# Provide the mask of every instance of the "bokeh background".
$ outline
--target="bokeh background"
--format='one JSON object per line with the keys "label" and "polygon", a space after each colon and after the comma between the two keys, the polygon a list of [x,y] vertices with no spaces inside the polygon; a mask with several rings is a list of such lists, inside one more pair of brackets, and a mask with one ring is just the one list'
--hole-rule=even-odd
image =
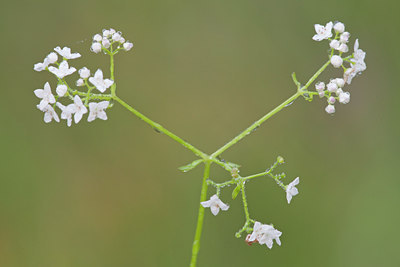
{"label": "bokeh background", "polygon": [[[288,162],[278,170],[287,172],[287,183],[297,176],[301,176],[300,193],[289,206],[283,193],[270,178],[252,181],[247,187],[251,217],[266,223],[272,223],[283,232],[281,247],[249,246],[233,236],[245,220],[240,199],[230,200],[231,190],[223,191],[222,199],[230,204],[230,210],[214,218],[207,209],[198,266],[400,266],[399,241],[400,205],[399,148],[399,76],[400,70],[398,1],[185,1],[8,1],[3,3],[0,11],[2,99],[0,109],[0,267],[133,266],[188,266],[195,227],[201,182],[202,167],[185,174],[176,169],[196,158],[175,142],[156,132],[118,105],[108,112],[109,121],[82,122],[67,129],[65,122],[44,124],[42,113],[34,107],[38,101],[32,91],[48,81],[55,87],[53,75],[33,72],[33,64],[39,62],[57,45],[68,46],[84,56],[72,62],[75,67],[108,68],[108,57],[90,53],[91,36],[107,27],[118,29],[136,45],[133,52],[117,54],[116,73],[119,96],[142,112],[206,152],[211,153],[261,116],[279,104],[296,91],[289,74],[295,71],[299,80],[305,82],[326,59],[327,42],[313,42],[314,24],[335,20],[343,21],[352,35],[352,44],[357,36],[360,40],[360,47],[367,52],[367,70],[350,85],[351,104],[337,106],[337,113],[331,117],[324,112],[325,102],[318,99],[310,103],[300,99],[224,154],[223,158],[241,164],[241,175],[264,171],[280,154]],[[218,181],[228,178],[226,173],[214,165],[211,176]],[[326,80],[340,74],[332,68],[322,76]]]}

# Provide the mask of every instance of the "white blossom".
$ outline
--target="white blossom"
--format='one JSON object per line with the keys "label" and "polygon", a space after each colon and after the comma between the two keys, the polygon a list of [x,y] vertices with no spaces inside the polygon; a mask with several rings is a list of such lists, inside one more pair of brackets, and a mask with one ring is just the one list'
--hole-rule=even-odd
{"label": "white blossom", "polygon": [[115,29],[111,28],[109,30],[109,34],[110,36],[114,34],[116,32]]}
{"label": "white blossom", "polygon": [[57,62],[58,58],[57,54],[55,52],[51,52],[47,57],[47,58],[49,62],[49,64],[53,64]]}
{"label": "white blossom", "polygon": [[324,82],[320,82],[315,85],[316,91],[320,92],[324,90],[325,88],[325,84]]}
{"label": "white blossom", "polygon": [[76,86],[80,87],[85,85],[84,80],[81,78],[79,78],[76,82]]}
{"label": "white blossom", "polygon": [[338,86],[335,80],[331,80],[328,84],[327,86],[327,90],[330,92],[336,92],[336,91],[338,88]]}
{"label": "white blossom", "polygon": [[333,27],[336,32],[339,33],[343,33],[345,29],[345,25],[343,23],[339,22],[338,22],[336,23],[335,23],[334,27]]}
{"label": "white blossom", "polygon": [[340,35],[340,39],[339,39],[341,43],[346,43],[348,42],[350,37],[350,33],[349,32],[345,32]]}
{"label": "white blossom", "polygon": [[333,24],[331,21],[324,26],[319,24],[315,24],[314,26],[316,33],[313,37],[312,39],[316,41],[321,41],[328,38],[332,37],[332,28]]}
{"label": "white blossom", "polygon": [[102,44],[105,48],[109,48],[111,44],[109,40],[107,38],[103,38],[102,43]]}
{"label": "white blossom", "polygon": [[324,91],[320,91],[318,94],[320,98],[323,98],[325,96],[325,92]]}
{"label": "white blossom", "polygon": [[279,246],[282,244],[279,238],[282,234],[283,233],[279,231],[272,226],[267,224],[260,224],[262,223],[256,221],[253,227],[253,231],[248,239],[248,241],[253,242],[257,242],[262,245],[263,244],[264,244],[270,249],[271,249],[273,245],[273,241],[274,239]]}
{"label": "white blossom", "polygon": [[57,114],[51,105],[49,105],[45,106],[42,110],[37,104],[37,108],[44,112],[44,122],[47,123],[51,122],[53,119],[57,122],[59,122],[60,121],[58,116]]}
{"label": "white blossom", "polygon": [[61,79],[75,72],[77,70],[73,67],[69,68],[68,62],[66,61],[62,61],[59,66],[58,68],[51,66],[48,68],[50,72],[51,72],[57,76],[57,77]]}
{"label": "white blossom", "polygon": [[340,88],[335,92],[337,96],[341,93],[343,93],[343,90]]}
{"label": "white blossom", "polygon": [[96,42],[92,43],[91,47],[91,51],[95,53],[99,53],[102,49],[102,45],[100,43]]}
{"label": "white blossom", "polygon": [[288,203],[290,203],[293,196],[297,195],[299,193],[297,188],[295,186],[299,184],[299,177],[296,178],[296,179],[292,181],[289,185],[286,186],[286,196]]}
{"label": "white blossom", "polygon": [[350,93],[348,92],[343,92],[339,94],[339,102],[343,104],[346,104],[350,102]]}
{"label": "white blossom", "polygon": [[327,106],[326,106],[325,110],[328,114],[332,114],[335,113],[335,106],[330,104]]}
{"label": "white blossom", "polygon": [[38,89],[34,90],[34,93],[37,97],[42,99],[39,104],[38,107],[41,111],[42,110],[50,103],[50,104],[54,104],[56,101],[54,96],[51,91],[51,88],[48,82],[46,82],[44,86],[44,89]]}
{"label": "white blossom", "polygon": [[125,38],[123,37],[121,37],[119,41],[121,44],[125,43]]}
{"label": "white blossom", "polygon": [[81,78],[85,79],[89,77],[90,75],[90,70],[88,68],[84,67],[82,68],[78,71]]}
{"label": "white blossom", "polygon": [[61,115],[61,119],[63,119],[67,120],[67,126],[70,127],[72,122],[72,116],[75,110],[75,106],[74,104],[70,104],[67,106],[62,105],[61,103],[57,102],[57,106],[59,107],[62,112]]}
{"label": "white blossom", "polygon": [[208,201],[201,202],[201,205],[205,208],[210,208],[213,215],[216,216],[219,212],[220,208],[221,209],[224,211],[228,210],[229,206],[221,201],[218,197],[217,195],[213,195]]}
{"label": "white blossom", "polygon": [[123,44],[124,49],[127,51],[131,50],[133,47],[133,43],[129,42],[127,42]]}
{"label": "white blossom", "polygon": [[349,84],[351,84],[352,79],[358,74],[359,74],[366,69],[366,65],[364,61],[365,59],[366,54],[363,50],[359,49],[359,45],[358,38],[355,42],[354,46],[354,50],[353,57],[351,60],[351,68],[347,69],[345,73],[344,72],[344,77],[345,81]]}
{"label": "white blossom", "polygon": [[103,74],[101,70],[99,69],[95,72],[94,77],[89,77],[89,82],[90,82],[102,93],[114,83],[112,80],[108,79],[103,79]]}
{"label": "white blossom", "polygon": [[343,63],[343,59],[339,56],[337,55],[333,55],[331,58],[331,63],[335,68],[339,68]]}
{"label": "white blossom", "polygon": [[330,47],[336,50],[338,50],[340,46],[341,43],[337,40],[335,39],[330,42]]}
{"label": "white blossom", "polygon": [[98,42],[100,42],[102,40],[102,36],[99,34],[95,34],[93,37],[93,41]]}
{"label": "white blossom", "polygon": [[109,37],[110,35],[110,31],[105,29],[103,29],[103,37]]}
{"label": "white blossom", "polygon": [[104,120],[107,120],[107,116],[105,110],[108,106],[109,105],[109,101],[104,101],[97,103],[93,102],[89,103],[89,109],[88,122],[90,122],[96,119],[97,118]]}
{"label": "white blossom", "polygon": [[34,70],[39,72],[45,70],[48,66],[50,63],[48,57],[46,57],[43,62],[40,62],[34,65]]}
{"label": "white blossom", "polygon": [[63,97],[66,93],[68,88],[67,86],[63,84],[59,84],[56,88],[56,92],[58,96]]}
{"label": "white blossom", "polygon": [[87,113],[88,112],[87,109],[83,104],[81,98],[77,95],[75,95],[74,100],[73,112],[74,114],[74,120],[76,124],[82,119],[83,115]]}
{"label": "white blossom", "polygon": [[334,79],[334,80],[338,87],[343,88],[345,84],[345,83],[344,79],[340,78],[338,78]]}
{"label": "white blossom", "polygon": [[119,32],[117,32],[112,35],[112,40],[118,42],[120,41],[122,36],[121,35]]}
{"label": "white blossom", "polygon": [[338,49],[339,51],[343,53],[347,53],[349,50],[348,46],[346,44],[342,43],[342,45],[341,43]]}
{"label": "white blossom", "polygon": [[71,53],[71,49],[68,47],[64,47],[62,50],[58,45],[57,47],[53,49],[63,57],[63,58],[68,59],[75,59],[80,57],[82,56],[78,53]]}
{"label": "white blossom", "polygon": [[329,96],[328,103],[330,104],[334,104],[336,101],[335,97],[331,96],[330,98]]}

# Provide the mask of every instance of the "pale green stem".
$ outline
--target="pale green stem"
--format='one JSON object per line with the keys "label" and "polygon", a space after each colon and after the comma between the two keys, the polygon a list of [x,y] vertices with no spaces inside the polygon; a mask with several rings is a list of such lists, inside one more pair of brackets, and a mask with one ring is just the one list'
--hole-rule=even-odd
{"label": "pale green stem", "polygon": [[119,103],[128,110],[158,131],[165,134],[166,135],[179,143],[191,151],[196,155],[204,159],[208,159],[208,155],[198,149],[192,145],[182,139],[176,135],[169,131],[159,124],[153,121],[132,107],[117,96],[114,96],[113,99]]}
{"label": "pale green stem", "polygon": [[[197,258],[200,247],[200,242],[202,231],[204,216],[204,208],[200,203],[199,207],[197,225],[193,244],[192,249],[192,256],[191,260],[190,267],[195,267],[197,262]],[[211,163],[208,159],[206,162],[205,160],[205,166],[202,184],[202,186],[200,198],[200,202],[206,201],[207,197],[207,188],[208,190],[207,179],[209,178],[210,168]]]}
{"label": "pale green stem", "polygon": [[250,216],[249,214],[247,202],[245,192],[245,184],[243,184],[241,189],[242,193],[242,197],[243,203],[246,219],[246,223],[250,220]]}

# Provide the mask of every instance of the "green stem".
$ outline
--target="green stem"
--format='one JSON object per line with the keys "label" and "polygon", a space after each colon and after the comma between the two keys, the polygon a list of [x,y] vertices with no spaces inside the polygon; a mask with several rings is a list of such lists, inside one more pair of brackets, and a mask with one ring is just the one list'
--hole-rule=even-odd
{"label": "green stem", "polygon": [[115,82],[111,85],[110,91],[111,89],[111,94],[114,98],[116,95],[116,86],[114,74],[114,57],[112,45],[111,46],[111,53],[109,54],[110,56],[110,79]]}
{"label": "green stem", "polygon": [[[191,260],[190,267],[194,267],[196,266],[197,258],[200,247],[200,240],[203,226],[204,216],[204,208],[200,203],[199,207],[197,224],[196,231],[192,248],[192,256]],[[200,202],[206,201],[207,195],[207,188],[208,190],[207,179],[209,178],[210,168],[211,163],[209,160],[205,161],[205,166],[202,185],[200,200]]]}
{"label": "green stem", "polygon": [[243,184],[242,187],[241,192],[242,190],[242,197],[243,203],[246,219],[246,223],[250,220],[250,216],[249,214],[247,202],[245,192],[245,184]]}
{"label": "green stem", "polygon": [[158,131],[165,134],[166,135],[179,143],[191,151],[196,155],[204,159],[208,159],[208,155],[203,152],[192,145],[166,129],[164,127],[150,119],[136,110],[117,96],[115,96],[112,98],[135,115],[151,126]]}

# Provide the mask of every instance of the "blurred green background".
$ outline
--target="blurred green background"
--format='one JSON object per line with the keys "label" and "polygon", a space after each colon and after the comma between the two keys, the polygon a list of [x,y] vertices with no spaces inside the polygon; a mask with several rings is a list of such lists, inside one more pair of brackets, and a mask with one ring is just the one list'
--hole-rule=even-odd
{"label": "blurred green background", "polygon": [[[240,199],[230,200],[231,190],[223,191],[222,199],[230,204],[230,210],[214,218],[207,209],[198,266],[400,266],[399,223],[400,184],[399,171],[399,74],[400,70],[398,1],[73,1],[11,1],[3,2],[0,12],[2,102],[0,106],[0,266],[58,266],[188,266],[197,215],[202,168],[183,174],[176,169],[196,158],[178,144],[156,132],[118,105],[108,112],[109,121],[82,122],[68,129],[65,122],[44,124],[42,113],[34,106],[39,102],[32,92],[50,80],[54,93],[55,80],[51,74],[33,72],[33,64],[39,62],[56,46],[68,46],[84,56],[72,63],[77,68],[86,66],[93,70],[108,67],[108,57],[89,53],[92,35],[107,27],[121,30],[126,38],[135,44],[133,52],[117,54],[116,73],[119,96],[142,112],[206,152],[211,153],[261,116],[279,104],[296,91],[289,75],[295,70],[300,81],[305,82],[326,60],[327,42],[313,42],[314,24],[337,20],[344,22],[354,39],[359,38],[361,48],[367,52],[367,70],[349,86],[352,97],[350,105],[337,105],[337,113],[331,117],[324,112],[325,102],[318,99],[309,104],[301,98],[224,154],[222,158],[242,164],[241,175],[263,171],[281,154],[288,163],[279,169],[287,173],[287,183],[297,176],[301,176],[300,193],[289,206],[283,193],[271,179],[259,179],[248,184],[248,198],[251,216],[265,223],[272,223],[283,232],[282,247],[249,246],[233,236],[245,220]],[[222,181],[228,176],[214,165],[211,175],[215,180]],[[325,81],[340,74],[331,68],[324,76]]]}

